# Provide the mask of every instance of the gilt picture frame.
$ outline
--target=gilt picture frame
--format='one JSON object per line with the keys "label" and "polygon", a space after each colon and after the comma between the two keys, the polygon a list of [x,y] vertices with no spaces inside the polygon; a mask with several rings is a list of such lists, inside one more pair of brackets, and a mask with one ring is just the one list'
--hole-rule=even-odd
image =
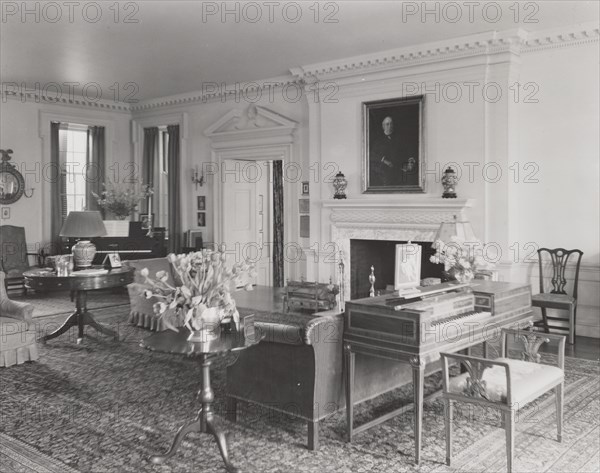
{"label": "gilt picture frame", "polygon": [[425,193],[424,124],[425,96],[416,96],[365,102],[362,105],[363,133],[362,180],[362,193]]}

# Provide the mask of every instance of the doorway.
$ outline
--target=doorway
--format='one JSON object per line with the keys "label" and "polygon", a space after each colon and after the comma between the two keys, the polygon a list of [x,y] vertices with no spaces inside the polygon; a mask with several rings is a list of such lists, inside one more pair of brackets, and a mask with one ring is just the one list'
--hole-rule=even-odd
{"label": "doorway", "polygon": [[274,219],[273,160],[239,159],[224,159],[222,163],[223,167],[223,241],[228,255],[228,259],[234,263],[246,260],[254,264],[257,274],[256,278],[246,281],[254,285],[273,286],[273,258],[274,236],[273,225]]}

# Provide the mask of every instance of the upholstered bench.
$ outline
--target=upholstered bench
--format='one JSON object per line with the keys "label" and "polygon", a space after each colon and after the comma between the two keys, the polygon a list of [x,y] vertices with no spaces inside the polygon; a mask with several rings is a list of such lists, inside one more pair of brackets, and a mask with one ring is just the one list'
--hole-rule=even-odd
{"label": "upholstered bench", "polygon": [[[255,327],[265,333],[265,339],[257,345],[241,352],[235,362],[227,368],[227,417],[235,422],[237,415],[237,400],[258,404],[269,409],[292,415],[307,421],[308,429],[308,448],[314,450],[318,448],[318,432],[319,422],[345,407],[343,372],[343,314],[324,312],[312,315],[291,313],[273,313],[241,309],[240,314],[255,313]],[[355,400],[361,402],[413,381],[411,367],[394,361],[357,355],[355,375]]]}

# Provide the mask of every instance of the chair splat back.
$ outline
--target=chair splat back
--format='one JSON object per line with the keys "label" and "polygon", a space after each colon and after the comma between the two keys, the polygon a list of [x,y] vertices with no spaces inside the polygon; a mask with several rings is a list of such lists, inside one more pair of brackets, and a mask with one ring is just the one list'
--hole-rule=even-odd
{"label": "chair splat back", "polygon": [[577,300],[577,293],[579,272],[581,260],[583,252],[577,249],[569,250],[562,248],[556,248],[552,249],[546,248],[538,248],[539,264],[540,293],[544,293],[544,284],[543,269],[544,255],[549,255],[552,265],[552,277],[551,279],[552,289],[549,293],[556,294],[568,294],[565,290],[567,283],[565,272],[570,257],[576,258],[576,265],[573,289],[573,297]]}

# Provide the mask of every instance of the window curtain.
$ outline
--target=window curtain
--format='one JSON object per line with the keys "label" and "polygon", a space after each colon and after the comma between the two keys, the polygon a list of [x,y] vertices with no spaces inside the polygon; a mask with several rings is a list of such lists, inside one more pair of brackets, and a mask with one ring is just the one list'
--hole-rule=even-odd
{"label": "window curtain", "polygon": [[[157,158],[158,148],[158,134],[159,132],[158,127],[151,127],[149,128],[144,128],[144,139],[142,165],[142,175],[143,183],[151,187],[154,187],[154,183],[155,163]],[[145,202],[144,207],[146,214],[148,211],[148,202]],[[157,202],[153,202],[153,207],[158,208]]]}
{"label": "window curtain", "polygon": [[104,127],[98,126],[89,126],[87,133],[88,140],[86,176],[86,206],[88,210],[100,210],[104,219],[104,210],[98,206],[97,201],[91,192],[101,195],[103,187],[105,172],[105,131]]}
{"label": "window curtain", "polygon": [[282,160],[274,160],[273,165],[273,249],[273,287],[284,287],[284,250],[283,246],[284,238],[284,232],[283,228],[284,222],[283,178],[283,164]]}
{"label": "window curtain", "polygon": [[180,253],[182,236],[180,210],[180,190],[181,186],[180,177],[180,152],[179,125],[167,125],[168,143],[168,178],[169,200],[168,224],[169,242],[169,252]]}
{"label": "window curtain", "polygon": [[50,152],[52,173],[51,174],[50,188],[51,192],[51,241],[52,247],[51,254],[61,254],[62,250],[62,243],[59,235],[63,222],[63,189],[61,189],[63,181],[63,175],[60,164],[60,143],[59,132],[62,125],[58,122],[50,122]]}

